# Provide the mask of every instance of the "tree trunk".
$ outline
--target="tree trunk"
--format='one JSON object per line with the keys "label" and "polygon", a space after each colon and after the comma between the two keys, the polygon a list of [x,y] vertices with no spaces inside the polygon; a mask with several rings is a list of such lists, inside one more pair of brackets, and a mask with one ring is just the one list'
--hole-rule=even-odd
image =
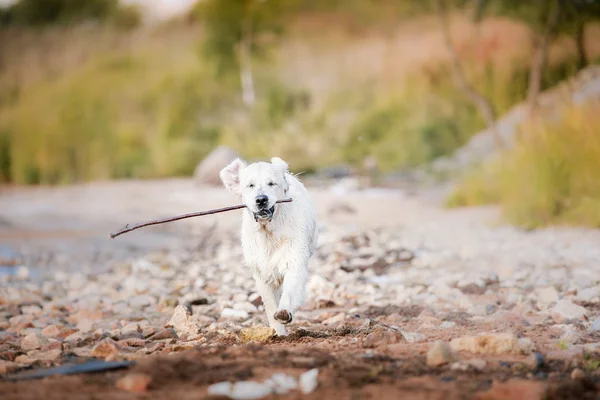
{"label": "tree trunk", "polygon": [[245,105],[249,107],[253,106],[256,100],[252,67],[252,32],[251,17],[247,16],[243,27],[242,34],[243,36],[240,45],[240,79],[242,91],[242,99]]}
{"label": "tree trunk", "polygon": [[576,28],[575,39],[577,51],[577,63],[578,69],[584,69],[588,64],[588,59],[585,47],[585,22],[581,16],[578,17]]}
{"label": "tree trunk", "polygon": [[468,81],[464,73],[459,56],[454,47],[452,42],[449,23],[446,8],[445,0],[437,0],[437,10],[445,46],[450,57],[454,80],[456,84],[465,95],[476,105],[485,121],[487,126],[491,131],[499,148],[504,148],[504,142],[497,129],[496,124],[496,114],[494,109],[489,100],[475,89]]}
{"label": "tree trunk", "polygon": [[533,63],[530,70],[528,93],[527,99],[529,111],[532,112],[536,109],[537,105],[538,96],[541,90],[542,78],[546,66],[548,50],[550,43],[555,35],[559,20],[560,14],[560,4],[556,1],[552,1],[549,7],[547,19],[543,34],[537,41]]}

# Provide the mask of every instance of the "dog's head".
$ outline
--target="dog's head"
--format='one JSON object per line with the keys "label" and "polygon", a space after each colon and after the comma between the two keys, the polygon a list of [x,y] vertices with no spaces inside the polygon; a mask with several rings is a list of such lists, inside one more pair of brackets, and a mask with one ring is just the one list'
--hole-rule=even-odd
{"label": "dog's head", "polygon": [[288,164],[280,158],[276,157],[271,159],[271,163],[263,162],[259,162],[248,165],[243,161],[238,158],[234,160],[228,165],[220,171],[220,177],[227,190],[236,193],[241,196],[243,202],[253,214],[256,221],[261,223],[265,223],[271,221],[276,209],[276,202],[285,198],[289,186],[285,176],[288,172]]}

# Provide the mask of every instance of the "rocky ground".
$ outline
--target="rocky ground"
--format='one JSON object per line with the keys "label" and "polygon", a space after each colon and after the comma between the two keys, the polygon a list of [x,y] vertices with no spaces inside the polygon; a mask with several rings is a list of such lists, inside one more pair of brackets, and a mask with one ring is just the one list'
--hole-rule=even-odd
{"label": "rocky ground", "polygon": [[[267,328],[262,303],[243,264],[237,229],[239,214],[234,212],[132,232],[111,241],[106,234],[128,223],[236,203],[223,190],[197,187],[188,180],[105,183],[77,187],[4,190],[0,198],[0,387],[1,399],[48,398],[138,398],[305,398],[506,399],[594,399],[600,397],[600,231],[571,229],[550,229],[526,232],[497,223],[495,209],[442,210],[437,192],[413,194],[389,189],[356,190],[350,182],[312,189],[321,221],[320,246],[312,265],[309,300],[298,313],[288,338],[273,337]],[[103,360],[108,371],[55,376],[33,381],[17,378],[55,366],[86,366],[90,360]]]}

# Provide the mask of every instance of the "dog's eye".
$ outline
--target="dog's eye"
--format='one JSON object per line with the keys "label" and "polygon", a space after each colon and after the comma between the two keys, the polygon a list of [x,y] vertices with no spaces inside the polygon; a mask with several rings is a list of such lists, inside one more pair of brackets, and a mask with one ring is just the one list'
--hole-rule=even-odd
{"label": "dog's eye", "polygon": [[248,184],[248,188],[254,188],[255,185],[251,183],[252,184]]}
{"label": "dog's eye", "polygon": [[268,186],[274,186],[277,185],[273,182],[270,182],[269,181]]}

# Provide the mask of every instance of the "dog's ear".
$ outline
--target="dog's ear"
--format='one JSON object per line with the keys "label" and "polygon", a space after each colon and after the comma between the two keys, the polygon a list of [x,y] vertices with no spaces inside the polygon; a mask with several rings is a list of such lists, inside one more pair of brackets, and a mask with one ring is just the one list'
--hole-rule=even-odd
{"label": "dog's ear", "polygon": [[286,178],[286,174],[289,173],[288,168],[289,167],[287,162],[286,162],[282,159],[278,157],[274,157],[272,158],[271,159],[271,164],[277,169],[281,171],[283,175],[284,185],[283,190],[287,191],[289,186]]}
{"label": "dog's ear", "polygon": [[233,161],[220,171],[220,177],[225,187],[229,191],[239,193],[240,191],[240,179],[239,175],[241,170],[245,168],[247,164],[239,158],[233,159]]}

